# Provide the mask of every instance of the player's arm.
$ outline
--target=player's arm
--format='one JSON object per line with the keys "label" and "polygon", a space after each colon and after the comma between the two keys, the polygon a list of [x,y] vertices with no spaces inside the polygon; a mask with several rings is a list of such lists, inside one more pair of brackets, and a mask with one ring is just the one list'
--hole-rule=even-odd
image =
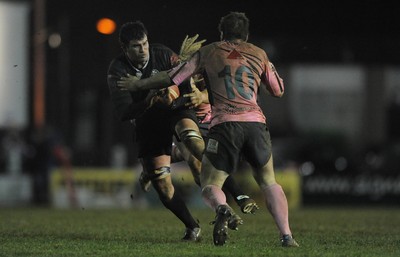
{"label": "player's arm", "polygon": [[165,88],[174,84],[166,71],[161,71],[153,76],[145,79],[140,79],[135,76],[128,74],[126,75],[128,76],[122,76],[117,82],[117,88],[121,89],[123,91],[127,90],[132,92],[153,89],[158,89]]}
{"label": "player's arm", "polygon": [[284,93],[284,85],[283,80],[279,75],[274,66],[271,62],[268,61],[265,71],[262,75],[262,80],[271,96],[278,97],[282,97]]}
{"label": "player's arm", "polygon": [[156,92],[150,92],[145,99],[138,101],[134,101],[130,92],[128,91],[118,90],[117,83],[121,76],[125,73],[123,68],[119,64],[114,62],[110,66],[108,73],[107,80],[110,94],[116,115],[118,116],[119,120],[123,121],[135,119],[139,117],[150,107],[154,104]]}
{"label": "player's arm", "polygon": [[172,85],[179,85],[187,79],[188,79],[197,71],[199,56],[199,54],[194,54],[189,60],[174,68],[168,71],[162,71],[149,78],[141,79],[138,78],[129,74],[120,78],[117,82],[117,88],[123,91],[138,91],[152,89],[159,89],[168,87]]}
{"label": "player's arm", "polygon": [[[194,35],[196,36],[190,38],[186,37],[182,44],[179,57],[180,61],[184,61],[183,64],[176,67],[170,71],[163,71],[158,73],[151,77],[144,79],[139,80],[138,78],[129,74],[120,78],[120,79],[117,83],[117,87],[122,90],[135,91],[139,91],[149,89],[158,89],[165,88],[174,84],[179,85],[185,80],[190,77],[197,66],[199,56],[196,54],[205,40],[203,40],[196,42],[198,35]],[[185,71],[181,72],[182,68]]]}

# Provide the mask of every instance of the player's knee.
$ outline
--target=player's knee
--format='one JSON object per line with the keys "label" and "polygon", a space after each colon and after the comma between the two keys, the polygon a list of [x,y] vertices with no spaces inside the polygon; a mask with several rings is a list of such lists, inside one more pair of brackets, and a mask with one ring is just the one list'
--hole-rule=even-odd
{"label": "player's knee", "polygon": [[167,167],[162,167],[155,170],[153,172],[150,176],[150,178],[153,183],[153,185],[158,193],[159,197],[161,201],[168,201],[172,199],[174,194],[174,187],[172,184],[170,179],[165,179],[170,176],[170,167],[165,166]]}
{"label": "player's knee", "polygon": [[164,178],[168,176],[170,176],[170,167],[168,166],[164,166],[154,170],[150,175],[150,179],[153,181],[154,180],[159,180]]}
{"label": "player's knee", "polygon": [[269,169],[262,169],[257,171],[256,170],[254,177],[257,182],[260,186],[269,186],[273,185],[277,183],[275,177],[274,171]]}
{"label": "player's knee", "polygon": [[202,156],[205,146],[204,141],[199,131],[192,129],[182,131],[179,135],[179,138],[192,153],[197,159],[201,160]]}
{"label": "player's knee", "polygon": [[212,185],[206,185],[202,188],[201,193],[202,197],[206,197],[206,198],[211,194],[212,190]]}
{"label": "player's knee", "polygon": [[178,147],[179,146],[173,145],[171,153],[171,163],[175,163],[183,161],[184,159],[183,155]]}
{"label": "player's knee", "polygon": [[159,199],[164,203],[167,203],[172,200],[173,197],[175,192],[172,184],[168,185],[167,185],[159,187],[158,192]]}
{"label": "player's knee", "polygon": [[181,132],[180,131],[179,137],[183,142],[188,141],[192,141],[196,142],[198,141],[202,141],[204,142],[202,137],[199,131],[198,131],[194,129],[187,129]]}
{"label": "player's knee", "polygon": [[265,187],[271,186],[277,184],[277,183],[274,177],[264,177],[257,183],[261,186],[267,186]]}

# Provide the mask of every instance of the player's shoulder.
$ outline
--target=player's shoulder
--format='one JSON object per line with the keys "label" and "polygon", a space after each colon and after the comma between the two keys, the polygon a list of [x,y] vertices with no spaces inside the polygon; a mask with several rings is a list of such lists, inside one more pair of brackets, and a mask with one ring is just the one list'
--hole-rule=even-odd
{"label": "player's shoulder", "polygon": [[213,42],[209,44],[202,46],[199,51],[200,51],[201,55],[206,55],[210,53],[211,53],[217,49],[221,48],[221,44],[220,43],[222,42],[216,41],[218,42]]}
{"label": "player's shoulder", "polygon": [[225,42],[223,41],[216,41],[202,47],[203,50],[203,48],[206,49],[211,49],[224,48]]}
{"label": "player's shoulder", "polygon": [[119,70],[123,68],[127,65],[127,61],[125,56],[122,54],[118,55],[118,56],[111,60],[109,67],[109,71],[114,70]]}
{"label": "player's shoulder", "polygon": [[168,47],[162,44],[156,43],[150,45],[150,55],[154,57],[151,58],[154,58],[158,60],[159,61],[160,59],[165,60],[169,60],[170,62],[172,61],[171,58],[173,56],[177,56],[173,50],[172,50]]}
{"label": "player's shoulder", "polygon": [[243,44],[243,48],[244,47],[254,52],[263,53],[265,53],[265,50],[258,46],[253,44],[254,43],[246,42],[247,43]]}
{"label": "player's shoulder", "polygon": [[242,44],[240,50],[254,56],[258,57],[262,59],[266,59],[267,58],[267,54],[265,50],[258,46],[248,42]]}

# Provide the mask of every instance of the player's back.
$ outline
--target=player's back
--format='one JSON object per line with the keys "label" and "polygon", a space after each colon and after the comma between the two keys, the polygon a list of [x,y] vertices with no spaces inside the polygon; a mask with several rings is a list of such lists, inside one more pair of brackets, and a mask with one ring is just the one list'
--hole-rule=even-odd
{"label": "player's back", "polygon": [[252,44],[244,42],[237,44],[223,41],[204,46],[200,51],[200,65],[203,69],[207,77],[211,102],[213,106],[213,119],[210,126],[223,122],[232,121],[259,122],[265,122],[265,118],[260,108],[257,103],[257,95],[261,80],[262,74],[265,73],[268,61],[266,54],[262,49],[257,47]]}

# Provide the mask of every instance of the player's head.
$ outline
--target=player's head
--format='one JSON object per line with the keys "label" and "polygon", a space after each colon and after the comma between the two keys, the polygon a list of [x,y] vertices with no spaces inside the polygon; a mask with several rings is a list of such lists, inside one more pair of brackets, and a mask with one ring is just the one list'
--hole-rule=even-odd
{"label": "player's head", "polygon": [[221,18],[218,28],[221,34],[221,39],[224,40],[228,40],[241,39],[245,41],[247,40],[249,32],[249,20],[246,16],[245,13],[237,12],[230,12],[229,14]]}
{"label": "player's head", "polygon": [[119,40],[121,47],[125,53],[134,64],[136,66],[139,68],[147,62],[149,58],[149,45],[147,36],[148,34],[147,30],[142,22],[138,21],[134,22],[130,22],[126,23],[121,27],[119,35]]}
{"label": "player's head", "polygon": [[133,22],[128,22],[122,25],[122,26],[119,33],[119,41],[122,47],[126,47],[128,46],[130,41],[133,40],[139,40],[144,38],[144,37],[148,35],[148,32],[144,25],[141,21],[137,21]]}

